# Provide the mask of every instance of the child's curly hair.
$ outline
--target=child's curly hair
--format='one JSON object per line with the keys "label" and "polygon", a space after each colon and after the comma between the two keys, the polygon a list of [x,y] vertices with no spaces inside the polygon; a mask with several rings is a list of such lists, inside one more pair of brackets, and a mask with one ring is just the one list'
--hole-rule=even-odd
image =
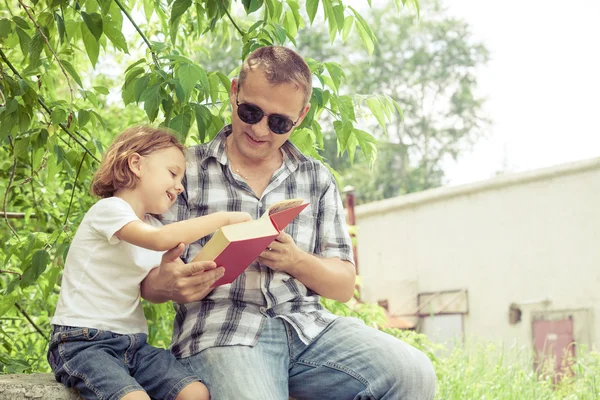
{"label": "child's curly hair", "polygon": [[137,178],[130,169],[128,164],[130,156],[136,153],[142,156],[148,155],[156,151],[173,146],[179,149],[185,154],[185,149],[175,136],[165,129],[149,127],[150,126],[138,126],[127,129],[117,136],[105,154],[101,163],[92,180],[91,189],[92,194],[105,198],[113,196],[116,191],[123,188],[131,188],[135,187]]}

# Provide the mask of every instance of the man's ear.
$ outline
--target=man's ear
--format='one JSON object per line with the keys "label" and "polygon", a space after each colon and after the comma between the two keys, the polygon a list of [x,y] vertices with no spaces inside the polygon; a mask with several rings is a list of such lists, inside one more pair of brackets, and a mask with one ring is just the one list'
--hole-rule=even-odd
{"label": "man's ear", "polygon": [[130,170],[136,177],[140,178],[140,177],[142,173],[142,163],[143,159],[138,153],[134,153],[128,157],[128,166]]}
{"label": "man's ear", "polygon": [[300,115],[300,118],[297,123],[296,126],[298,126],[301,124],[308,113],[311,107],[311,105],[309,102],[303,109]]}
{"label": "man's ear", "polygon": [[232,105],[236,103],[236,98],[239,88],[239,78],[234,78],[231,83],[230,90],[230,102]]}

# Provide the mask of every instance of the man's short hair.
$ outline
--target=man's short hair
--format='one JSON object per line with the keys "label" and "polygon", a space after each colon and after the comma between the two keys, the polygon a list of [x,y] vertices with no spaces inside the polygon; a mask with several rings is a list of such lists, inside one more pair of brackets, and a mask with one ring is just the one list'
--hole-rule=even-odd
{"label": "man's short hair", "polygon": [[304,103],[308,105],[312,91],[312,78],[310,70],[304,59],[292,50],[283,46],[269,46],[259,48],[254,51],[247,57],[242,66],[239,76],[238,87],[242,86],[247,74],[251,70],[260,69],[265,75],[267,81],[273,84],[292,83],[303,89],[304,93]]}
{"label": "man's short hair", "polygon": [[133,189],[138,179],[129,167],[129,157],[135,153],[144,156],[165,148],[174,147],[180,150],[184,153],[185,149],[183,145],[168,130],[146,126],[138,126],[127,129],[116,137],[104,155],[103,159],[100,166],[94,175],[91,186],[91,193],[103,198],[112,197],[117,190],[124,188]]}

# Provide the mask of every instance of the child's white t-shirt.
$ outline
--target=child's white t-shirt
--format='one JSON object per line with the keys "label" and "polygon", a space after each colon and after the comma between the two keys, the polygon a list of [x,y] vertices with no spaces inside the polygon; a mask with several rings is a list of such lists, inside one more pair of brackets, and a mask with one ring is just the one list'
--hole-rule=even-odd
{"label": "child's white t-shirt", "polygon": [[[94,328],[122,334],[148,333],[147,325],[142,308],[140,292],[140,284],[151,269],[159,265],[164,252],[150,250],[119,240],[114,234],[128,223],[139,219],[130,205],[125,201],[117,197],[110,197],[99,201],[91,207],[84,217],[76,233],[68,253],[65,265],[60,294],[52,324],[59,325]],[[144,222],[154,226],[161,226],[161,222],[147,214]]]}

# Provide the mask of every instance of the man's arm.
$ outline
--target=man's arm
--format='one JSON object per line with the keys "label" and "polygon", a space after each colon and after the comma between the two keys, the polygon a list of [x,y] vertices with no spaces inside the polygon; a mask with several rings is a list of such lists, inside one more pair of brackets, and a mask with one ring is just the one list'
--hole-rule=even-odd
{"label": "man's arm", "polygon": [[181,304],[202,300],[212,290],[211,285],[223,276],[225,270],[221,267],[217,268],[214,262],[210,261],[193,262],[185,265],[179,257],[182,253],[184,249],[184,244],[179,244],[178,246],[168,251],[163,255],[161,265],[153,269],[141,283],[141,294],[144,299],[154,303],[160,303],[168,301],[174,301]]}
{"label": "man's arm", "polygon": [[275,270],[286,272],[323,297],[343,302],[349,301],[353,297],[356,275],[354,266],[351,262],[342,260],[338,258],[321,258],[306,252],[297,247],[290,235],[282,232],[269,248],[261,253],[259,261]]}
{"label": "man's arm", "polygon": [[141,247],[157,251],[165,251],[176,247],[179,243],[190,244],[215,231],[222,226],[251,220],[250,214],[242,212],[218,212],[212,214],[178,222],[159,227],[150,225],[139,220],[130,222],[114,234],[120,239]]}
{"label": "man's arm", "polygon": [[333,176],[323,167],[322,174],[328,174],[321,178],[328,183],[323,191],[318,204],[318,215],[314,222],[314,226],[302,227],[314,230],[316,239],[316,255],[310,254],[297,247],[292,237],[285,233],[281,233],[277,239],[271,243],[270,248],[261,253],[259,261],[275,270],[286,272],[296,278],[307,287],[325,297],[344,302],[350,300],[354,292],[356,274],[353,262],[352,244],[345,219],[345,215],[341,199]]}

